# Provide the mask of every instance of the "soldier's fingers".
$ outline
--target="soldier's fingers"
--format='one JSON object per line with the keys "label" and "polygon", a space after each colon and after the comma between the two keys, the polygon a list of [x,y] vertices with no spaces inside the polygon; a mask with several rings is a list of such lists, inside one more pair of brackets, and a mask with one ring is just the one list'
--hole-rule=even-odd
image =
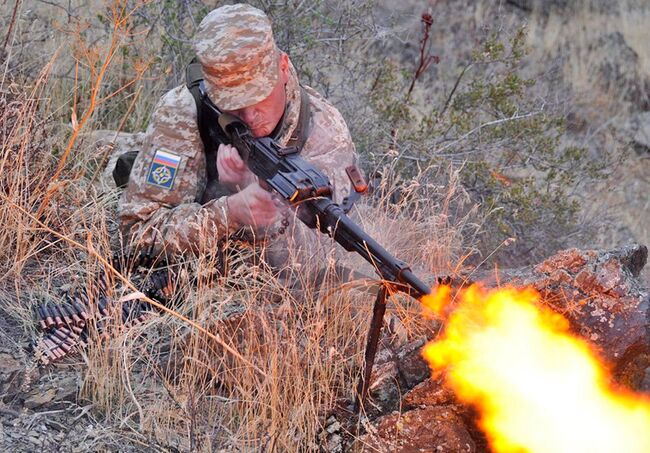
{"label": "soldier's fingers", "polygon": [[[223,169],[223,154],[221,151],[217,154],[216,163],[218,172],[221,174]],[[220,147],[222,146],[224,145],[220,145]]]}
{"label": "soldier's fingers", "polygon": [[241,171],[245,169],[245,165],[238,152],[234,147],[230,146],[225,153],[225,157],[224,158],[228,165],[237,171]]}
{"label": "soldier's fingers", "polygon": [[259,190],[255,190],[253,194],[254,198],[255,197],[257,202],[261,205],[269,205],[273,206],[273,201],[272,194],[265,190],[260,187]]}
{"label": "soldier's fingers", "polygon": [[238,151],[234,148],[233,149],[233,153],[231,157],[231,160],[233,164],[238,170],[242,170],[246,169],[246,166]]}
{"label": "soldier's fingers", "polygon": [[219,158],[218,156],[217,161],[217,168],[219,175],[220,179],[227,178],[232,177],[230,169],[227,164],[224,160],[225,158],[223,157]]}
{"label": "soldier's fingers", "polygon": [[259,225],[269,225],[273,223],[277,217],[277,211],[273,209],[274,210],[260,210],[256,211],[254,216],[255,218],[255,223]]}

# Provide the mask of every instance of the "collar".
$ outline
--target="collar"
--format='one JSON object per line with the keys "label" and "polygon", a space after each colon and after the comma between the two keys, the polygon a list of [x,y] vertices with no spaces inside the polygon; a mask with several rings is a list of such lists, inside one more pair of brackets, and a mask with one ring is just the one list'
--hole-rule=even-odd
{"label": "collar", "polygon": [[282,146],[286,146],[296,130],[300,114],[301,102],[301,92],[295,68],[289,60],[289,77],[285,87],[286,99],[286,105],[283,115],[275,129],[270,135],[275,140],[279,142]]}

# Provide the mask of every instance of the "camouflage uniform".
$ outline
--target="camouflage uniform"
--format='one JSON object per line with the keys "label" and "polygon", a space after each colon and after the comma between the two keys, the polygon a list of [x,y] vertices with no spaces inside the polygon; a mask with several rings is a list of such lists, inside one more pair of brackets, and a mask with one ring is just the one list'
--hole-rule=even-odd
{"label": "camouflage uniform", "polygon": [[[163,251],[168,255],[177,255],[212,248],[218,240],[240,229],[242,225],[234,224],[226,215],[226,196],[202,204],[197,202],[206,186],[206,167],[203,146],[197,125],[197,113],[194,99],[185,85],[174,88],[164,95],[154,110],[146,135],[144,145],[135,162],[130,179],[119,205],[120,222],[125,233],[140,247],[152,247],[155,252]],[[231,110],[254,104],[266,98],[278,80],[277,60],[280,54],[273,41],[270,23],[264,13],[247,5],[233,5],[215,9],[201,22],[194,48],[203,67],[207,91],[212,101],[222,109]],[[350,183],[344,169],[356,161],[355,150],[347,127],[340,113],[312,88],[304,87],[309,99],[311,114],[309,133],[300,155],[326,174],[334,186],[334,198],[338,203],[349,193]],[[302,95],[294,67],[289,63],[290,76],[286,88],[287,105],[276,139],[284,146],[290,141],[298,123]],[[294,221],[293,212],[284,214],[290,225],[286,234],[274,241],[271,262],[278,265],[286,261],[289,243],[296,240],[311,247],[323,242],[319,235]],[[275,232],[280,228],[277,224],[266,231]]]}

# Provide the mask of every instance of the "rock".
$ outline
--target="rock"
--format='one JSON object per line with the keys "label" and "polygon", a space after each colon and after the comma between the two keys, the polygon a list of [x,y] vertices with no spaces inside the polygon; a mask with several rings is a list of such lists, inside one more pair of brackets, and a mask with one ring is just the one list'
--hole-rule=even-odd
{"label": "rock", "polygon": [[383,347],[379,349],[376,356],[369,388],[369,392],[373,405],[383,413],[397,409],[400,404],[400,399],[403,393],[420,383],[429,377],[431,373],[428,365],[421,355],[421,350],[427,339],[421,338],[405,344],[395,352],[389,347]]}
{"label": "rock", "polygon": [[648,253],[647,247],[637,244],[632,244],[609,251],[584,250],[572,249],[561,251],[535,266],[518,269],[500,270],[497,278],[489,273],[476,273],[471,280],[478,281],[488,287],[505,284],[530,285],[538,290],[548,305],[568,319],[575,333],[591,342],[600,352],[601,356],[611,365],[617,380],[635,389],[640,387],[646,369],[650,364],[650,330],[648,323],[650,312],[650,296],[647,288],[643,288],[637,278],[646,264]]}
{"label": "rock", "polygon": [[431,373],[430,369],[428,365],[421,355],[421,350],[425,343],[425,339],[419,339],[406,344],[397,351],[397,365],[399,373],[405,385],[406,390],[412,388],[429,377]]}
{"label": "rock", "polygon": [[78,376],[74,374],[72,375],[64,376],[56,381],[56,384],[58,388],[56,400],[59,401],[66,401],[76,403],[79,385],[78,387]]}
{"label": "rock", "polygon": [[24,403],[25,407],[30,409],[34,409],[50,402],[53,401],[56,396],[57,392],[57,388],[51,388],[45,391],[40,391],[31,395],[26,399]]}
{"label": "rock", "polygon": [[562,314],[570,321],[573,331],[596,346],[606,361],[613,365],[615,376],[618,381],[634,388],[639,388],[644,378],[645,369],[650,365],[650,330],[647,325],[650,314],[650,296],[648,290],[643,288],[637,278],[646,263],[648,254],[647,246],[633,244],[611,251],[582,251],[575,249],[561,251],[533,268],[527,268],[510,272],[500,272],[501,283],[528,284],[536,288],[552,308]]}
{"label": "rock", "polygon": [[327,433],[333,434],[340,431],[342,426],[341,425],[334,417],[330,417],[328,420],[328,425],[326,429]]}
{"label": "rock", "polygon": [[344,451],[343,442],[343,437],[341,434],[342,426],[335,416],[330,416],[326,421],[326,427],[318,434],[320,450],[330,453],[340,453]]}
{"label": "rock", "polygon": [[[648,248],[635,243],[609,251],[585,250],[572,249],[561,251],[535,266],[499,271],[498,276],[476,273],[472,275],[474,281],[479,281],[485,286],[530,285],[537,289],[549,306],[566,317],[575,333],[591,342],[612,367],[616,381],[632,389],[650,390],[650,294],[637,280],[648,259]],[[406,344],[391,354],[386,350],[377,356],[382,358],[373,375],[372,394],[378,408],[385,412],[400,407],[405,413],[394,412],[379,417],[370,423],[365,434],[353,446],[359,451],[389,451],[394,452],[439,451],[458,452],[483,450],[487,441],[476,425],[477,414],[470,408],[458,405],[453,393],[443,386],[442,378],[427,378],[431,373],[420,356],[423,339]],[[466,279],[461,278],[451,284],[459,286],[469,284]],[[400,400],[400,390],[412,387]]]}
{"label": "rock", "polygon": [[647,393],[650,393],[650,367],[649,367],[645,369],[644,378],[641,384],[640,390],[641,390]]}
{"label": "rock", "polygon": [[404,408],[409,409],[438,406],[452,404],[456,401],[452,391],[443,386],[442,379],[428,379],[419,384],[406,394],[402,402]]}
{"label": "rock", "polygon": [[392,349],[395,350],[400,348],[408,342],[408,333],[400,318],[394,313],[390,313],[385,316],[385,332],[390,338],[390,344]]}
{"label": "rock", "polygon": [[627,100],[633,103],[641,110],[647,110],[650,106],[650,80],[646,76],[640,65],[640,58],[636,51],[627,44],[623,35],[617,31],[600,37],[586,49],[602,56],[597,68],[597,72],[604,89],[619,93]]}
{"label": "rock", "polygon": [[0,374],[10,374],[22,370],[24,367],[19,361],[10,354],[5,352],[0,352]]}
{"label": "rock", "polygon": [[388,451],[396,453],[417,452],[430,452],[471,453],[476,451],[476,446],[465,425],[453,406],[439,406],[434,408],[416,409],[402,414],[395,412],[381,418],[377,422],[375,432],[361,436],[353,447],[353,451]]}
{"label": "rock", "polygon": [[395,408],[398,406],[402,392],[400,388],[400,383],[397,365],[394,361],[391,361],[379,364],[376,364],[373,368],[371,383],[369,389],[369,394],[374,405],[382,412],[386,412]]}
{"label": "rock", "polygon": [[44,440],[41,434],[36,431],[33,430],[28,433],[26,437],[27,441],[35,445],[42,445]]}
{"label": "rock", "polygon": [[646,155],[650,154],[650,110],[645,112],[642,112],[636,115],[632,122],[636,131],[633,138],[633,146],[636,152],[641,155]]}
{"label": "rock", "polygon": [[334,434],[328,437],[326,447],[328,452],[335,453],[343,453],[343,437],[338,434]]}

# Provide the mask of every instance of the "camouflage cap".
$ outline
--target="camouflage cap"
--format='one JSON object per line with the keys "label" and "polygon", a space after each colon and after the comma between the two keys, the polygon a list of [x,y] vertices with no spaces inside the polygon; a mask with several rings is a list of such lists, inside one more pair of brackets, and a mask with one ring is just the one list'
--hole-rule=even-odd
{"label": "camouflage cap", "polygon": [[279,52],[274,41],[270,20],[263,11],[246,4],[236,4],[217,8],[210,12],[200,23],[194,42],[194,49],[203,69],[206,89],[210,98],[216,105],[225,110],[234,110],[258,103],[268,96],[279,79],[279,71],[278,62]]}

